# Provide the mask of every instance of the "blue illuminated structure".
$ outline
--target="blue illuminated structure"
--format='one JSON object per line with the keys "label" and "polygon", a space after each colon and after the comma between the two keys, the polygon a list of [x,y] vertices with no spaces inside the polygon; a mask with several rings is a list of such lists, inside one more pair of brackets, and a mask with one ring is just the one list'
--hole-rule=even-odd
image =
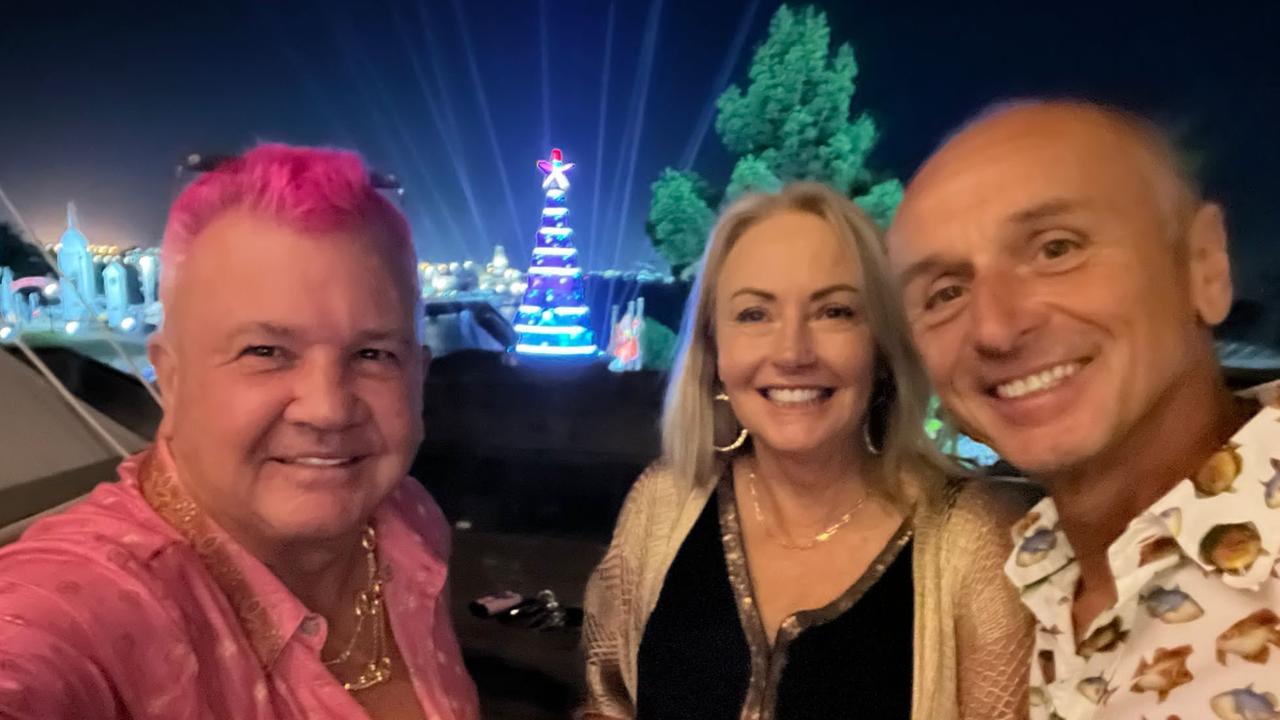
{"label": "blue illuminated structure", "polygon": [[572,241],[573,231],[567,224],[569,212],[564,202],[569,183],[566,173],[574,167],[574,163],[565,163],[560,149],[552,149],[551,160],[538,160],[538,166],[545,175],[542,186],[546,191],[545,202],[528,273],[528,286],[516,316],[515,329],[519,335],[515,348],[517,353],[536,356],[595,357],[598,352],[589,323],[589,313],[584,294],[584,281],[577,250]]}

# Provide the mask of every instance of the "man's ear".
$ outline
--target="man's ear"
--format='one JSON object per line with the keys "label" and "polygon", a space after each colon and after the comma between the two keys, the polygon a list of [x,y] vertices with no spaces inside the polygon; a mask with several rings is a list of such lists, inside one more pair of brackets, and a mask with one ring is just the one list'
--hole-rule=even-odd
{"label": "man's ear", "polygon": [[173,401],[177,394],[178,376],[178,364],[176,354],[172,345],[172,339],[161,329],[154,333],[149,340],[147,348],[148,358],[156,373],[156,383],[160,394],[163,417],[157,432],[158,437],[169,437],[171,429]]}
{"label": "man's ear", "polygon": [[1216,326],[1226,318],[1232,304],[1233,290],[1224,215],[1220,205],[1206,202],[1197,210],[1190,225],[1186,242],[1190,299],[1201,321],[1210,326]]}

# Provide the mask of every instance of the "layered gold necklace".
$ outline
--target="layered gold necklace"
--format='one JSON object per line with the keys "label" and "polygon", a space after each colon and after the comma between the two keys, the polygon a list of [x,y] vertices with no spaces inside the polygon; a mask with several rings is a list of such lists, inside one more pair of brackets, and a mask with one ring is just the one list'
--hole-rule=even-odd
{"label": "layered gold necklace", "polygon": [[[345,663],[351,658],[363,636],[370,636],[361,671],[356,680],[343,682],[343,688],[350,692],[356,692],[378,685],[390,679],[392,671],[385,605],[383,594],[384,579],[379,572],[376,557],[376,533],[371,525],[366,527],[362,537],[362,546],[367,554],[368,577],[367,588],[357,593],[354,606],[356,624],[348,645],[339,656],[323,663],[330,667]],[[367,626],[370,632],[365,632]]]}
{"label": "layered gold necklace", "polygon": [[784,536],[779,523],[775,533],[775,525],[770,523],[766,518],[761,508],[756,488],[756,473],[748,468],[748,486],[756,519],[761,524],[767,536],[784,549],[793,550],[808,550],[828,541],[840,530],[848,524],[865,503],[869,495],[865,493],[853,504],[851,508],[832,524],[809,539],[801,542],[795,542]]}

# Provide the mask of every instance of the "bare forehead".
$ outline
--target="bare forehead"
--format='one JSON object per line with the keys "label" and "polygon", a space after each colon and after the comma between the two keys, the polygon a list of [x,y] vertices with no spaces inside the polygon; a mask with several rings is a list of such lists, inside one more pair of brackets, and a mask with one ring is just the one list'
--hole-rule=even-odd
{"label": "bare forehead", "polygon": [[1151,180],[1153,157],[1141,138],[1123,124],[1103,116],[1075,111],[1053,111],[1044,108],[1038,112],[1028,111],[986,121],[958,136],[928,161],[911,184],[912,195],[927,195],[932,189],[960,182],[982,182],[990,186],[1008,181],[1011,191],[1034,180],[1036,185],[1060,185],[1062,190],[1086,191],[1100,184],[1145,184]]}
{"label": "bare forehead", "polygon": [[1046,206],[1086,207],[1130,218],[1173,216],[1184,194],[1167,144],[1128,119],[1091,106],[1046,104],[1012,109],[978,122],[957,135],[927,161],[909,185],[889,236],[890,255],[896,264],[919,253],[936,251],[935,241],[967,231],[987,232]]}
{"label": "bare forehead", "polygon": [[858,262],[853,249],[826,219],[810,212],[787,209],[780,210],[754,222],[741,233],[729,251],[719,274],[731,281],[738,279],[758,282],[759,278],[772,278],[780,281],[812,277],[814,282],[821,282],[833,274],[846,276],[858,273]]}

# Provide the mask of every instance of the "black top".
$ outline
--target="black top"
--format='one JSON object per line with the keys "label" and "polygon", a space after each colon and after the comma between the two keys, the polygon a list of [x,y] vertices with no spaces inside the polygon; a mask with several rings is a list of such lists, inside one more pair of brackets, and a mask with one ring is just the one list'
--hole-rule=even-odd
{"label": "black top", "polygon": [[829,606],[799,613],[783,623],[772,648],[768,646],[750,591],[731,486],[723,483],[701,514],[672,562],[655,608],[648,621],[638,653],[637,720],[737,720],[748,703],[766,719],[848,718],[905,719],[910,717],[913,647],[913,591],[909,529],[903,527],[864,576]]}

